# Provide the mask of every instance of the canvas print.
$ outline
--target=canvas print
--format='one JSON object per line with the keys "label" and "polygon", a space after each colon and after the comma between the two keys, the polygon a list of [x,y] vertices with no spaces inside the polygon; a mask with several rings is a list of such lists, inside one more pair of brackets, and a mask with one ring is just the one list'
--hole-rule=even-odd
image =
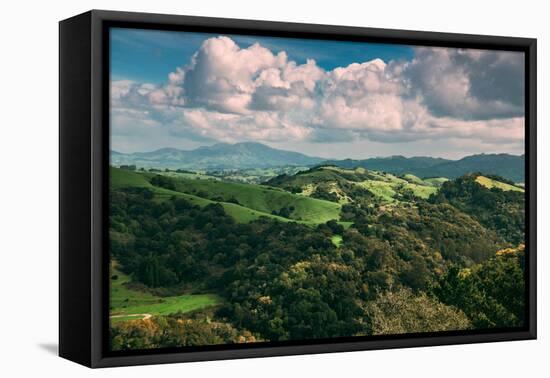
{"label": "canvas print", "polygon": [[525,56],[521,52],[192,32],[110,28],[109,36],[110,57],[109,336],[111,351],[132,351],[239,344],[287,343],[374,338],[388,336],[517,329],[525,326]]}

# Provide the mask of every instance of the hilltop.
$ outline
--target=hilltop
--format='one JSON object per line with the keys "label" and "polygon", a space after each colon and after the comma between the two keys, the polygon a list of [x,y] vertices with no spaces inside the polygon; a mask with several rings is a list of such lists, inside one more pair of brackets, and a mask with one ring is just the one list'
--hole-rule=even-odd
{"label": "hilltop", "polygon": [[343,204],[357,201],[367,198],[371,201],[393,202],[401,199],[406,200],[416,197],[427,199],[431,194],[436,192],[438,187],[446,180],[443,178],[423,180],[413,174],[407,174],[399,176],[390,173],[370,170],[360,167],[352,169],[348,169],[330,165],[323,165],[292,175],[280,175],[266,182],[266,185],[275,186],[300,195],[329,200]]}

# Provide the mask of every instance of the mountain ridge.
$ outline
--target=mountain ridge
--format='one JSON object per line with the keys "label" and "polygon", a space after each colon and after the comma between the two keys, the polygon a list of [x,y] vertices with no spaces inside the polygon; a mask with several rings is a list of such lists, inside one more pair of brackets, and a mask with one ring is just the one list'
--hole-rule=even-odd
{"label": "mountain ridge", "polygon": [[525,176],[525,155],[514,155],[505,153],[489,154],[479,154],[469,155],[457,160],[453,160],[441,158],[425,157],[420,156],[407,158],[402,156],[380,157],[358,160],[349,159],[341,160],[327,160],[325,163],[345,168],[354,168],[361,167],[366,169],[384,171],[394,174],[401,174],[410,173],[422,178],[439,177],[456,178],[468,173],[478,172],[484,174],[493,174],[498,175],[515,182],[524,182]]}
{"label": "mountain ridge", "polygon": [[192,150],[184,150],[168,147],[146,152],[123,153],[118,151],[111,150],[111,165],[133,165],[146,168],[193,169],[203,169],[207,170],[228,169],[271,168],[285,166],[312,166],[328,164],[346,168],[355,168],[360,167],[372,170],[383,171],[398,175],[408,173],[424,178],[433,177],[455,178],[468,173],[479,172],[485,174],[495,174],[516,182],[524,182],[524,176],[525,156],[504,153],[490,154],[479,154],[469,155],[457,160],[425,156],[405,157],[401,155],[396,155],[385,157],[375,157],[364,159],[328,159],[306,155],[301,153],[273,148],[257,142],[243,142],[234,144],[224,143],[218,143],[211,146],[202,146]]}
{"label": "mountain ridge", "polygon": [[182,150],[174,148],[162,148],[154,151],[144,152],[136,152],[127,154],[114,151],[111,155],[111,163],[117,165],[126,165],[130,164],[147,168],[181,168],[204,169],[233,169],[256,168],[266,168],[284,166],[311,166],[321,163],[325,159],[309,156],[301,153],[276,149],[260,143],[250,142],[243,142],[234,144],[224,143],[218,143],[211,146],[202,146],[192,150]]}

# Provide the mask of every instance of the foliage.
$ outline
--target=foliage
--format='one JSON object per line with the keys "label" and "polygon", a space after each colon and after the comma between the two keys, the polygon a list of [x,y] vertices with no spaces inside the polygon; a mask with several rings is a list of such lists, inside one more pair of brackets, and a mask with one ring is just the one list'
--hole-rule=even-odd
{"label": "foliage", "polygon": [[322,186],[318,186],[315,190],[311,195],[311,197],[319,199],[321,199],[333,202],[338,202],[339,199],[337,194],[333,192],[331,192],[324,187]]}
{"label": "foliage", "polygon": [[429,195],[437,191],[437,187],[418,178],[413,180],[412,175],[402,178],[387,173],[368,171],[362,168],[348,169],[323,165],[298,173],[293,176],[287,175],[281,175],[269,180],[266,184],[284,189],[293,193],[307,193],[307,188],[311,188],[308,196],[334,202],[343,203],[351,201],[358,204],[363,204],[368,201],[372,202],[375,198],[387,202],[392,202],[399,199],[410,200],[416,197],[428,199]]}
{"label": "foliage", "polygon": [[[517,326],[523,323],[524,296],[523,247],[509,248],[523,236],[523,198],[521,193],[485,187],[476,182],[476,175],[449,181],[434,179],[432,183],[407,174],[402,177],[359,169],[348,171],[335,167],[323,166],[288,176],[279,176],[266,185],[239,184],[210,179],[189,178],[185,172],[141,173],[116,169],[111,172],[110,219],[111,258],[119,264],[112,274],[112,298],[117,299],[112,310],[121,314],[152,313],[155,317],[143,320],[128,317],[112,323],[112,345],[119,350],[127,349],[242,342],[253,340],[289,340],[377,334],[387,334]],[[366,187],[365,182],[378,182],[395,192],[389,202]],[[335,195],[339,203],[309,198],[319,188]],[[426,200],[415,192],[414,185],[440,191]],[[137,301],[145,298],[158,300],[153,311],[146,311]],[[207,318],[196,316],[197,311],[210,311]]]}
{"label": "foliage", "polygon": [[233,202],[252,210],[272,215],[274,211],[279,215],[281,209],[295,208],[291,212],[283,211],[282,217],[294,220],[302,220],[314,223],[323,223],[331,219],[338,219],[341,207],[339,204],[294,194],[273,188],[251,184],[217,181],[219,180],[201,180],[185,178],[176,178],[175,183],[175,190],[179,192],[193,195],[216,202]]}
{"label": "foliage", "polygon": [[152,185],[171,190],[176,190],[176,186],[175,181],[171,178],[167,176],[161,175],[156,175],[152,177],[150,181]]}
{"label": "foliage", "polygon": [[477,181],[479,174],[472,174],[444,183],[437,194],[430,197],[430,203],[449,203],[454,207],[468,214],[480,222],[484,226],[497,232],[501,239],[512,244],[518,244],[524,242],[525,212],[525,196],[523,192],[509,190],[505,191],[497,187],[487,188]]}
{"label": "foliage", "polygon": [[115,351],[141,349],[193,346],[210,345],[233,343],[243,343],[261,341],[249,332],[245,330],[238,330],[226,323],[210,322],[206,320],[182,319],[175,317],[157,317],[152,319],[142,320],[133,320],[117,324],[111,328],[110,337],[111,349]]}
{"label": "foliage", "polygon": [[436,299],[428,297],[425,293],[414,295],[410,289],[402,289],[397,291],[381,293],[375,300],[368,303],[366,307],[365,312],[369,320],[369,334],[378,335],[386,335],[412,333],[465,330],[472,328],[469,319],[463,312],[455,308],[441,303]]}
{"label": "foliage", "polygon": [[[149,289],[135,282],[131,282],[130,277],[113,267],[110,269],[113,273],[110,284],[110,314],[117,317],[111,320],[119,321],[123,319],[123,315],[137,315],[142,318],[143,314],[158,315],[165,315],[173,313],[185,313],[211,306],[219,304],[220,298],[213,294],[187,294],[175,293],[172,295],[160,295]],[[172,294],[165,292],[161,294]]]}
{"label": "foliage", "polygon": [[525,297],[524,246],[520,244],[518,248],[501,250],[494,257],[483,263],[466,270],[455,267],[451,268],[440,280],[439,285],[434,291],[442,302],[461,308],[468,316],[476,328],[492,328],[519,327],[524,325],[525,315]]}

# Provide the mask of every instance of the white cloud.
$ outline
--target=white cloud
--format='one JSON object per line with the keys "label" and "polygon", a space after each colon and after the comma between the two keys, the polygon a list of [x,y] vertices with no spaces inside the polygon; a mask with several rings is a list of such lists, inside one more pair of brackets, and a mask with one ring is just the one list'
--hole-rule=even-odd
{"label": "white cloud", "polygon": [[218,37],[206,40],[198,51],[193,57],[192,61],[186,69],[183,85],[190,106],[197,107],[203,107],[222,112],[245,114],[249,113],[248,107],[255,89],[255,78],[264,70],[271,68],[276,69],[284,66],[287,62],[286,53],[282,52],[276,55],[269,50],[257,44],[242,50],[233,40],[227,37]]}
{"label": "white cloud", "polygon": [[440,48],[417,48],[414,59],[407,62],[384,62],[379,59],[324,71],[313,59],[300,64],[290,60],[284,51],[275,54],[258,43],[242,49],[228,36],[206,39],[191,61],[168,74],[165,85],[154,85],[129,81],[114,81],[111,85],[113,131],[123,133],[134,123],[136,132],[161,129],[173,136],[231,142],[247,140],[278,143],[287,142],[317,142],[357,140],[391,143],[429,139],[434,140],[452,139],[477,140],[484,144],[507,143],[516,144],[523,141],[524,120],[523,113],[523,57],[516,53]]}
{"label": "white cloud", "polygon": [[[246,140],[273,142],[285,141],[289,139],[301,140],[306,139],[311,131],[311,129],[295,124],[277,112],[256,112],[244,116],[240,115],[209,111],[202,109],[190,109],[182,112],[182,121],[196,132],[203,137],[225,142],[235,142]],[[181,131],[180,127],[174,127],[175,132]],[[184,132],[188,132],[185,128]]]}

